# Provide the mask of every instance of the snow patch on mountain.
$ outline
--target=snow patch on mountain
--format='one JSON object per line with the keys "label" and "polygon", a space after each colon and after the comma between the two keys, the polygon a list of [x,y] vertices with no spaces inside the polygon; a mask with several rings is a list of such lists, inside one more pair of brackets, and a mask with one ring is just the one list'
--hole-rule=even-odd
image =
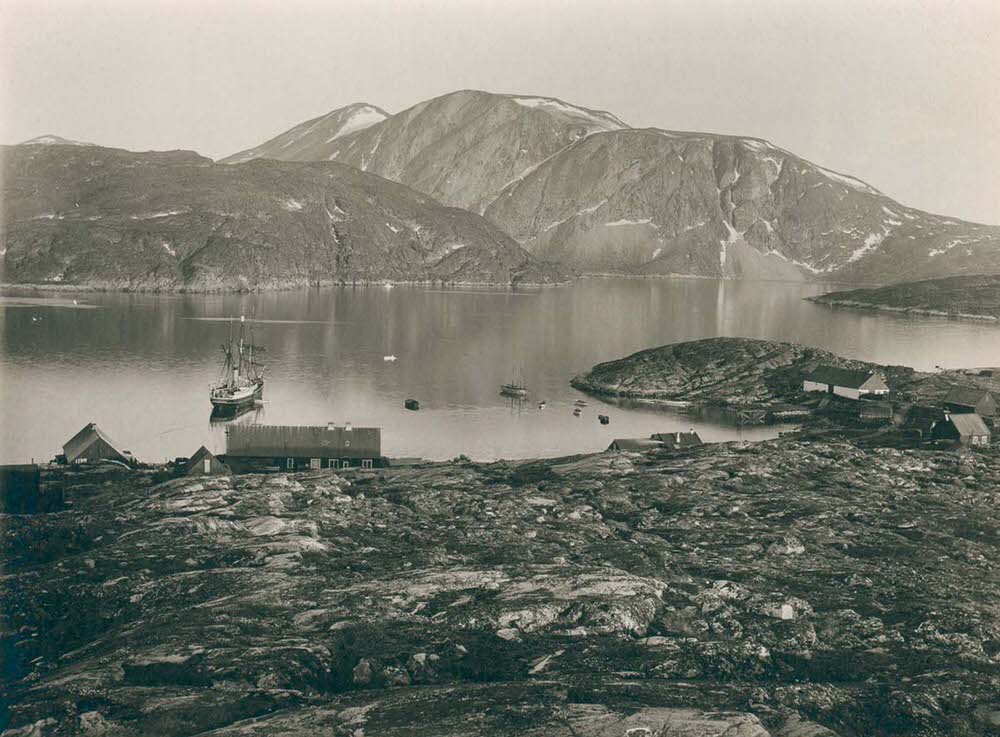
{"label": "snow patch on mountain", "polygon": [[532,97],[511,97],[512,101],[526,108],[544,108],[551,112],[557,112],[575,119],[580,119],[590,122],[600,130],[608,131],[625,129],[627,126],[609,113],[593,112],[568,104],[554,98]]}

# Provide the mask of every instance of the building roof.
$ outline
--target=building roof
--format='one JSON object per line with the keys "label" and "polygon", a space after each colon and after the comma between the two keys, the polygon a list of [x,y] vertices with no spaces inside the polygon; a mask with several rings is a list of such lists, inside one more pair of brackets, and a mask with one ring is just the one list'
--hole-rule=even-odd
{"label": "building roof", "polygon": [[658,441],[669,447],[688,447],[702,445],[702,440],[696,431],[692,430],[688,432],[655,433],[650,436],[651,440]]}
{"label": "building roof", "polygon": [[894,411],[894,407],[891,402],[879,401],[869,401],[860,401],[859,414],[863,414],[883,416],[891,416]]}
{"label": "building roof", "polygon": [[990,394],[987,390],[972,387],[958,386],[952,386],[945,398],[944,403],[974,408],[985,398],[991,398]]}
{"label": "building roof", "polygon": [[608,450],[637,451],[643,451],[655,448],[662,447],[663,443],[657,440],[642,438],[620,438],[612,441],[611,445],[609,445]]}
{"label": "building roof", "polygon": [[357,428],[333,426],[233,425],[227,431],[227,456],[240,457],[376,458],[381,456],[381,428]]}
{"label": "building roof", "polygon": [[192,465],[199,462],[205,458],[215,459],[214,454],[209,451],[206,446],[203,445],[191,456],[188,462]]}
{"label": "building roof", "polygon": [[961,437],[980,436],[988,436],[991,434],[984,421],[978,414],[972,413],[965,414],[953,414],[949,415],[948,420],[956,429]]}
{"label": "building roof", "polygon": [[83,428],[67,442],[63,446],[63,452],[69,462],[71,462],[83,452],[96,438],[100,438],[106,443],[117,451],[124,457],[125,453],[120,446],[102,431],[95,423],[91,422]]}
{"label": "building roof", "polygon": [[859,389],[877,374],[867,370],[856,370],[827,365],[820,365],[804,377],[805,380],[823,384],[828,384],[848,388]]}

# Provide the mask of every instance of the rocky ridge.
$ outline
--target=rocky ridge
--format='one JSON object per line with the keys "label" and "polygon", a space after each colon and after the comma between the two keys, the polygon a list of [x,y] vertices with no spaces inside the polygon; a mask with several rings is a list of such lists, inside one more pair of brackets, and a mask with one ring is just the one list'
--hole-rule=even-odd
{"label": "rocky ridge", "polygon": [[3,281],[138,290],[233,291],[375,281],[442,281],[507,284],[559,282],[567,277],[563,271],[533,258],[498,228],[474,213],[447,207],[404,186],[338,163],[290,163],[261,160],[233,166],[216,164],[191,152],[138,153],[89,146],[29,145],[2,149],[4,192],[2,275]]}
{"label": "rocky ridge", "polygon": [[757,444],[708,446],[685,452],[613,453],[542,461],[443,464],[397,469],[175,480],[156,485],[153,475],[112,468],[63,469],[70,509],[60,514],[5,518],[1,686],[11,717],[6,735],[182,735],[433,734],[802,736],[807,735],[965,735],[990,733],[1000,718],[996,572],[1000,458],[995,452],[966,456],[922,451],[864,450],[844,443],[804,443],[787,439]]}

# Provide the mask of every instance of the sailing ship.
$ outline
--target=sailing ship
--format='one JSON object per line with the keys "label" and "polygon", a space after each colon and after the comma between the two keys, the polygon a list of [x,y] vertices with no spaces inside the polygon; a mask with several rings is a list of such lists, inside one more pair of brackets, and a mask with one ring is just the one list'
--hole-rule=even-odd
{"label": "sailing ship", "polygon": [[528,389],[520,375],[517,375],[507,383],[501,385],[500,394],[508,397],[519,398],[525,398],[528,394]]}
{"label": "sailing ship", "polygon": [[219,382],[210,389],[210,400],[213,406],[213,414],[238,414],[250,408],[262,397],[264,382],[263,372],[265,367],[256,361],[255,354],[264,352],[264,348],[253,343],[253,324],[252,317],[247,331],[245,317],[241,316],[239,326],[238,339],[234,332],[231,320],[229,341],[221,346],[225,357]]}

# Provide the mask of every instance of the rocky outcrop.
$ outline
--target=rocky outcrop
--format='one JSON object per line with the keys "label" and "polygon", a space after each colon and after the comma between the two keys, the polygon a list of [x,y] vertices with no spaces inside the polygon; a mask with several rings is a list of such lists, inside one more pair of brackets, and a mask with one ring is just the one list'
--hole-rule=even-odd
{"label": "rocky outcrop", "polygon": [[9,734],[359,734],[696,735],[957,735],[981,733],[995,708],[998,592],[993,568],[1000,532],[996,511],[1000,456],[885,450],[785,439],[753,445],[708,446],[677,453],[614,453],[541,461],[437,464],[396,469],[172,480],[158,485],[155,473],[102,467],[61,469],[69,509],[61,514],[5,518],[1,688],[10,710]]}
{"label": "rocky outcrop", "polygon": [[831,306],[946,317],[995,321],[1000,319],[1000,274],[948,278],[896,284],[887,287],[832,292],[808,299],[814,302]]}
{"label": "rocky outcrop", "polygon": [[498,228],[474,213],[444,206],[399,184],[335,163],[288,163],[261,160],[234,166],[216,164],[191,152],[138,153],[87,146],[31,145],[3,149],[4,195],[2,273],[3,281],[71,285],[111,289],[215,291],[248,290],[387,280],[498,283],[543,283],[566,280],[565,271],[538,262]]}

